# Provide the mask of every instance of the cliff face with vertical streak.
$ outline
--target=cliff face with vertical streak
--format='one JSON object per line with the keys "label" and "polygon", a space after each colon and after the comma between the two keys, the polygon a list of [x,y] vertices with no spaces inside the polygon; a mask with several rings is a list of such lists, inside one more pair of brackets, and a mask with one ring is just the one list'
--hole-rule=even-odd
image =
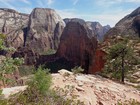
{"label": "cliff face with vertical streak", "polygon": [[57,52],[57,56],[62,57],[68,60],[69,61],[73,62],[75,66],[81,66],[85,69],[85,73],[93,73],[97,70],[94,69],[96,59],[95,58],[96,51],[97,47],[97,40],[94,36],[93,38],[94,35],[91,35],[86,24],[82,24],[78,22],[69,22],[66,26],[62,34],[61,41],[60,39],[60,44]]}
{"label": "cliff face with vertical streak", "polygon": [[18,46],[23,46],[24,40],[24,33],[28,24],[29,16],[30,15],[26,14],[19,13],[16,11],[11,9],[1,8],[0,11],[0,33],[6,34],[7,38],[7,44],[16,48],[20,47]]}
{"label": "cliff face with vertical streak", "polygon": [[[72,19],[67,19],[63,21],[59,15],[53,9],[41,8],[35,8],[30,15],[18,13],[17,11],[9,9],[0,9],[0,24],[2,24],[0,28],[0,33],[6,34],[7,36],[7,44],[16,48],[18,50],[12,55],[15,59],[15,57],[21,57],[25,58],[25,63],[28,64],[34,64],[39,61],[40,64],[40,62],[44,64],[49,59],[47,58],[52,59],[51,57],[44,57],[40,59],[38,54],[42,54],[48,50],[49,49],[53,49],[57,50],[57,52],[54,59],[53,60],[57,58],[63,58],[69,62],[72,62],[73,67],[74,66],[81,66],[85,69],[85,73],[93,73],[96,71],[100,70],[99,68],[95,68],[96,58],[100,61],[95,54],[99,52],[96,52],[98,42],[96,38],[96,32],[92,29],[90,29],[86,22],[84,20],[76,18]],[[67,24],[65,28],[65,23]]]}
{"label": "cliff face with vertical streak", "polygon": [[48,50],[49,49],[57,49],[60,42],[60,40],[61,34],[65,25],[65,24],[59,15],[53,9],[41,8],[35,8],[30,15],[26,14],[19,13],[16,11],[11,9],[1,8],[0,11],[0,33],[2,33],[6,35],[7,37],[7,44],[16,48],[23,46],[30,46],[34,51],[39,52],[43,52]]}
{"label": "cliff face with vertical streak", "polygon": [[60,37],[62,32],[65,25],[63,21],[59,15],[54,11],[56,10],[49,9],[35,8],[30,15],[29,19],[28,32],[26,40],[26,44],[27,44],[36,51],[41,53],[42,52],[47,51],[49,49],[57,49],[58,47]]}

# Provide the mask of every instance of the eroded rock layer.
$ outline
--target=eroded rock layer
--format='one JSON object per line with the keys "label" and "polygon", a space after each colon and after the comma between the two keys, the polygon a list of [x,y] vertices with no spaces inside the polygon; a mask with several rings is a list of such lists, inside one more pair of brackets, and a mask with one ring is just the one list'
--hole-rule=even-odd
{"label": "eroded rock layer", "polygon": [[81,66],[85,69],[85,73],[91,73],[95,72],[95,69],[93,69],[95,65],[95,55],[97,47],[97,39],[93,37],[95,35],[91,35],[86,25],[82,25],[78,22],[69,22],[66,26],[62,34],[59,47],[57,52],[57,56],[61,57],[59,58],[64,58],[68,60],[73,62],[75,66]]}
{"label": "eroded rock layer", "polygon": [[65,25],[63,21],[59,15],[54,11],[56,10],[41,8],[35,8],[30,15],[28,28],[28,32],[27,36],[28,34],[26,41],[27,41],[26,44],[27,44],[36,51],[41,53],[48,50],[49,49],[57,49],[58,47],[60,37],[62,32]]}

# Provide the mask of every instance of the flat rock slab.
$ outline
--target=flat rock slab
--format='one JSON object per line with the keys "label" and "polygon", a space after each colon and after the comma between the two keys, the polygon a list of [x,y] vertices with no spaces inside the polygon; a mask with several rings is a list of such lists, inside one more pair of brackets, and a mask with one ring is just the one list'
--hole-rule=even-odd
{"label": "flat rock slab", "polygon": [[4,94],[4,98],[7,98],[11,95],[18,93],[18,92],[26,90],[26,88],[29,86],[15,86],[17,87],[5,88],[1,89],[3,90],[2,93],[3,96]]}

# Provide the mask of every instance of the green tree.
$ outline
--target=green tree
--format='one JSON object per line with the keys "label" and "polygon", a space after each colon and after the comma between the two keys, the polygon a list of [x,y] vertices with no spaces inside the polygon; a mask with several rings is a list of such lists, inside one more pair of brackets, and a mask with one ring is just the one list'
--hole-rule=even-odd
{"label": "green tree", "polygon": [[1,80],[5,88],[6,84],[7,83],[11,81],[7,76],[8,74],[12,74],[16,69],[17,71],[18,66],[22,64],[23,60],[18,58],[12,59],[14,58],[6,58],[2,60],[0,64],[0,82]]}
{"label": "green tree", "polygon": [[47,69],[46,69],[40,66],[37,70],[37,71],[32,79],[29,83],[29,86],[30,90],[35,90],[33,91],[37,93],[37,91],[42,94],[44,94],[48,91],[50,87],[52,82],[52,78],[49,72],[51,70]]}
{"label": "green tree", "polygon": [[[7,56],[3,57],[3,59],[0,59],[0,82],[1,80],[5,88],[7,82],[12,81],[8,78],[7,77],[8,74],[12,74],[16,69],[17,71],[18,66],[22,64],[23,63],[23,59],[16,58],[14,59],[10,57]],[[10,48],[6,47],[4,41],[6,37],[4,34],[0,34],[0,51],[3,50],[7,52],[11,52],[15,50],[14,48]]]}
{"label": "green tree", "polygon": [[[133,50],[129,44],[128,45],[128,40],[124,40],[110,47],[108,51],[107,61],[104,70],[105,68],[105,72],[109,73],[113,73],[110,75],[114,78],[119,79],[121,78],[121,81],[124,83],[125,72],[129,71],[127,70],[132,70],[132,68],[134,64],[136,61],[133,51]],[[121,73],[120,71],[121,69]]]}

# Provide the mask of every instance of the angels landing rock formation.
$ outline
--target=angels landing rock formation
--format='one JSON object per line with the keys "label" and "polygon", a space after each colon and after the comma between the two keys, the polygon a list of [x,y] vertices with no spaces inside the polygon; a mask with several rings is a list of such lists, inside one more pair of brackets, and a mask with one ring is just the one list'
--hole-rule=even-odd
{"label": "angels landing rock formation", "polygon": [[22,45],[23,45],[24,41],[24,33],[28,24],[29,16],[30,15],[26,14],[19,13],[16,11],[11,9],[1,8],[0,9],[0,33],[2,33],[6,35],[7,35],[7,44],[16,48],[17,48]]}
{"label": "angels landing rock formation", "polygon": [[99,42],[103,41],[104,37],[105,34],[109,31],[111,27],[109,25],[103,26],[98,22],[91,22],[89,21],[85,22],[84,20],[76,18],[65,18],[64,21],[66,24],[70,22],[76,22],[76,21],[80,23],[81,24],[86,24],[90,31],[94,36],[95,37],[99,40],[97,41],[101,41]]}
{"label": "angels landing rock formation", "polygon": [[[96,64],[95,62],[97,62],[95,58],[96,58],[97,43],[98,43],[96,38],[90,33],[88,27],[87,28],[86,23],[84,24],[82,24],[78,21],[72,21],[67,23],[66,27],[65,27],[60,40],[60,44],[56,54],[59,58],[64,58],[68,61],[69,61],[73,62],[75,66],[81,66],[85,69],[85,73],[93,73],[97,71],[98,69],[96,70],[94,69]],[[102,54],[100,55],[100,54],[98,55],[103,56]],[[102,59],[98,59],[99,61]]]}
{"label": "angels landing rock formation", "polygon": [[41,8],[35,8],[30,15],[29,18],[28,32],[25,40],[26,41],[25,45],[27,45],[27,44],[33,49],[37,52],[41,52],[40,53],[47,51],[49,49],[57,49],[58,47],[58,46],[60,39],[61,34],[65,25],[65,24],[61,18],[55,11],[56,10],[51,9]]}

